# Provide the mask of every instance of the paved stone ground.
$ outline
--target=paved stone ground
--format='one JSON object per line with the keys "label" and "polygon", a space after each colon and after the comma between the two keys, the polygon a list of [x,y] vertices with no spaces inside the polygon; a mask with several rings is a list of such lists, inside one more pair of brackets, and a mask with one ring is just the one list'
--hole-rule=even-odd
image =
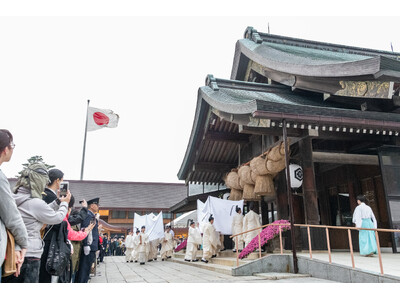
{"label": "paved stone ground", "polygon": [[139,263],[126,263],[123,256],[104,257],[104,262],[97,266],[97,275],[91,278],[91,283],[237,283],[235,282],[247,283],[332,283],[332,281],[309,277],[303,277],[274,280],[269,280],[261,277],[253,276],[245,276],[237,277],[228,275],[183,264],[175,263],[171,261],[163,261],[159,260],[152,262],[148,262],[144,265],[139,265]]}

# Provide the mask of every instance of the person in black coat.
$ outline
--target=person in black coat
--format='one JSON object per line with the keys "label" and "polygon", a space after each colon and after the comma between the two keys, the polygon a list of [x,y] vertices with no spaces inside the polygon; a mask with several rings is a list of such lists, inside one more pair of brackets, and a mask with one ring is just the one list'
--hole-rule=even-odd
{"label": "person in black coat", "polygon": [[[47,272],[46,267],[46,263],[48,255],[49,248],[51,240],[53,234],[58,235],[60,228],[61,223],[55,225],[47,226],[44,231],[44,237],[43,239],[44,243],[44,247],[40,262],[39,283],[52,283],[52,276]],[[50,169],[49,172],[49,178],[50,182],[44,191],[43,200],[48,204],[52,203],[55,200],[59,201],[57,193],[60,188],[60,184],[63,180],[64,173],[58,169]]]}
{"label": "person in black coat", "polygon": [[87,283],[89,279],[91,267],[96,258],[96,251],[99,250],[99,243],[98,220],[96,219],[96,215],[99,210],[99,198],[95,198],[88,201],[88,214],[84,221],[83,221],[81,225],[81,229],[86,228],[91,223],[95,223],[94,227],[90,234],[84,239],[82,244],[83,250],[81,253],[77,275],[75,282],[80,283]]}

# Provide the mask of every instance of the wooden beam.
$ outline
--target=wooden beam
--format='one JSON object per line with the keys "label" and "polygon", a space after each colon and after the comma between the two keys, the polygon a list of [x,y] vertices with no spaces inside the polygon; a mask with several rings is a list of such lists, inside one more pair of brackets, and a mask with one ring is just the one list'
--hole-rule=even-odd
{"label": "wooden beam", "polygon": [[[278,127],[271,128],[261,127],[251,127],[243,125],[239,125],[239,133],[246,134],[261,135],[282,136],[282,128]],[[290,137],[299,137],[304,135],[300,129],[288,128],[287,130],[289,138]]]}
{"label": "wooden beam", "polygon": [[313,159],[313,162],[322,163],[330,163],[335,164],[339,163],[342,164],[365,165],[379,165],[378,155],[349,154],[347,153],[318,152],[314,151],[312,155]]}
{"label": "wooden beam", "polygon": [[249,138],[248,135],[242,134],[229,133],[221,132],[212,132],[208,131],[205,135],[204,139],[210,141],[216,141],[227,142],[231,143],[244,144],[249,142]]}
{"label": "wooden beam", "polygon": [[231,169],[236,167],[236,164],[221,163],[207,162],[197,162],[197,163],[193,165],[193,171],[196,172],[203,172],[218,173],[222,173],[229,172]]}

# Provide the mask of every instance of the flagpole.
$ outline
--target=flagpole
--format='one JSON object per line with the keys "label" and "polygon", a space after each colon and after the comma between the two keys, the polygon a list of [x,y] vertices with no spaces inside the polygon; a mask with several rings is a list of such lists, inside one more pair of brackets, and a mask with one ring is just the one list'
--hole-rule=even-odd
{"label": "flagpole", "polygon": [[91,100],[87,100],[87,108],[86,119],[85,132],[84,136],[83,153],[82,158],[81,171],[80,180],[83,180],[84,164],[85,157],[86,143],[87,132],[88,120],[88,109],[90,101]]}

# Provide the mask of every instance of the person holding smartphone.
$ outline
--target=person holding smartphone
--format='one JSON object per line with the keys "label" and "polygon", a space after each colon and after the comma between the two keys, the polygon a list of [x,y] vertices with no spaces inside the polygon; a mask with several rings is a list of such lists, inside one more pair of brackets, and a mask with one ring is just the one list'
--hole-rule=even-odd
{"label": "person holding smartphone", "polygon": [[[62,220],[58,224],[50,225],[45,224],[42,229],[42,233],[44,244],[43,253],[42,253],[40,269],[39,278],[39,283],[49,283],[58,280],[46,271],[46,263],[48,255],[50,245],[52,237],[55,234],[57,237],[59,232]],[[48,170],[49,182],[44,191],[43,200],[47,205],[55,201],[59,204],[61,195],[59,195],[60,186],[63,181],[64,173],[60,170],[56,168]]]}

